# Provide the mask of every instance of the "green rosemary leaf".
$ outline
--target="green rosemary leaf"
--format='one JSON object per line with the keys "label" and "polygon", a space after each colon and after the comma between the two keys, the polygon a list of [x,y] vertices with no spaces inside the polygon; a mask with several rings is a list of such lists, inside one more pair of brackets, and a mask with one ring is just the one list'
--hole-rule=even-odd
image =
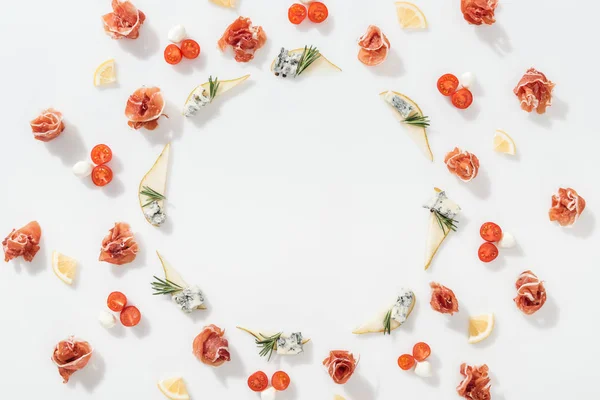
{"label": "green rosemary leaf", "polygon": [[184,288],[177,284],[167,279],[163,279],[153,276],[155,281],[151,282],[151,286],[154,291],[153,295],[163,295],[176,293],[183,290]]}
{"label": "green rosemary leaf", "polygon": [[383,331],[384,335],[387,334],[391,334],[391,316],[392,310],[390,309],[386,314],[383,321],[384,330]]}
{"label": "green rosemary leaf", "polygon": [[256,339],[255,341],[257,346],[261,348],[259,354],[261,357],[268,356],[268,361],[270,361],[272,354],[276,347],[278,339],[282,336],[282,331],[272,336],[266,336],[262,334],[258,334],[263,338],[262,340]]}
{"label": "green rosemary leaf", "polygon": [[309,47],[305,46],[301,57],[299,61],[295,76],[299,75],[305,70],[314,62],[321,57],[320,51],[315,47],[311,46]]}
{"label": "green rosemary leaf", "polygon": [[166,198],[165,196],[151,188],[147,186],[143,186],[141,192],[140,190],[140,194],[146,196],[148,199],[147,203],[146,203],[141,207],[146,207],[154,201],[165,200]]}
{"label": "green rosemary leaf", "polygon": [[410,125],[426,128],[430,126],[430,121],[428,116],[424,116],[417,114],[412,114],[403,120],[403,123]]}
{"label": "green rosemary leaf", "polygon": [[220,83],[217,76],[213,81],[212,76],[209,76],[209,98],[211,102],[215,97],[217,93]]}
{"label": "green rosemary leaf", "polygon": [[459,222],[454,219],[449,218],[441,214],[437,211],[435,210],[431,210],[434,214],[436,218],[438,223],[444,234],[445,234],[451,230],[451,231],[455,231],[457,230],[457,226],[455,225]]}

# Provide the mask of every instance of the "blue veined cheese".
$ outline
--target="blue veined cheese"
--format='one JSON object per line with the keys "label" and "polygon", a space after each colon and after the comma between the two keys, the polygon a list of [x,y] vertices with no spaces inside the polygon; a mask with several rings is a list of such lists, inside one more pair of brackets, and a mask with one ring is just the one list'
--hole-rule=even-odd
{"label": "blue veined cheese", "polygon": [[160,225],[166,221],[166,214],[162,210],[157,200],[153,201],[144,208],[144,214],[149,221],[154,225]]}
{"label": "blue veined cheese", "polygon": [[414,291],[407,289],[401,289],[401,292],[392,308],[391,317],[400,324],[404,323],[408,317],[409,313],[412,308],[414,304],[415,298]]}
{"label": "blue veined cheese", "polygon": [[194,115],[199,110],[207,105],[211,102],[209,95],[206,90],[200,87],[191,95],[189,99],[186,103],[184,107],[183,114],[187,117]]}
{"label": "blue veined cheese", "polygon": [[282,47],[274,65],[273,71],[276,76],[288,77],[286,76],[295,76],[298,68],[299,62],[302,56],[302,53],[296,53],[290,54],[286,49]]}
{"label": "blue veined cheese", "polygon": [[444,191],[441,191],[436,194],[436,196],[429,200],[423,207],[436,212],[445,217],[450,219],[454,219],[457,214],[461,211],[461,208],[454,202],[448,198]]}
{"label": "blue veined cheese", "polygon": [[195,309],[199,308],[204,302],[204,297],[202,292],[198,286],[190,286],[185,288],[181,291],[173,295],[172,299],[175,303],[179,305],[182,310],[187,313],[191,313]]}
{"label": "blue veined cheese", "polygon": [[295,355],[303,352],[303,343],[302,345],[303,338],[301,332],[296,332],[289,335],[282,334],[279,338],[277,342],[277,353],[283,355]]}
{"label": "blue veined cheese", "polygon": [[395,94],[391,91],[388,91],[384,97],[385,101],[397,110],[403,118],[406,118],[412,114],[415,110],[413,106],[399,96]]}

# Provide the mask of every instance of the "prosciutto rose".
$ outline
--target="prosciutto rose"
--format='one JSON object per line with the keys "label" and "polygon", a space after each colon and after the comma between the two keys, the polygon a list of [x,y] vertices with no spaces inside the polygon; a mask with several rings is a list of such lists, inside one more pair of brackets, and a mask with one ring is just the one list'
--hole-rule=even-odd
{"label": "prosciutto rose", "polygon": [[40,248],[39,244],[41,237],[41,227],[37,221],[33,221],[18,230],[14,230],[2,241],[2,245],[5,256],[5,263],[17,257],[22,256],[26,261],[31,262]]}
{"label": "prosciutto rose", "polygon": [[353,374],[358,363],[358,361],[350,352],[343,350],[330,351],[329,355],[323,362],[327,369],[329,374],[335,383],[340,384],[345,384]]}
{"label": "prosciutto rose", "polygon": [[45,110],[38,116],[30,122],[30,125],[35,139],[45,142],[53,140],[61,134],[65,127],[63,120],[62,113],[51,108]]}
{"label": "prosciutto rose", "polygon": [[432,309],[440,313],[454,315],[452,314],[459,311],[459,307],[457,298],[452,290],[438,283],[432,282],[430,284],[432,291],[430,303]]}
{"label": "prosciutto rose", "polygon": [[457,389],[458,394],[468,400],[491,400],[489,369],[487,365],[485,364],[481,366],[471,366],[463,363],[460,368],[460,372],[464,377],[458,386]]}
{"label": "prosciutto rose", "polygon": [[230,360],[230,354],[228,346],[228,341],[224,337],[224,330],[222,330],[218,327],[212,324],[203,328],[200,334],[196,336],[193,342],[193,354],[203,363],[215,367],[219,366]]}
{"label": "prosciutto rose", "polygon": [[359,61],[368,66],[373,66],[378,65],[384,62],[388,55],[390,47],[390,43],[386,35],[382,32],[380,28],[371,24],[364,35],[358,41],[360,48],[358,55]]}
{"label": "prosciutto rose", "polygon": [[528,270],[520,274],[516,282],[517,295],[514,300],[518,308],[525,314],[530,315],[538,311],[544,304],[547,298],[546,291],[543,283],[534,273]]}
{"label": "prosciutto rose", "polygon": [[549,217],[550,221],[557,221],[562,226],[569,226],[574,224],[584,210],[586,205],[585,201],[574,189],[568,188],[559,188],[557,193],[552,196],[552,205],[549,211]]}
{"label": "prosciutto rose", "polygon": [[112,3],[113,12],[106,14],[102,16],[105,33],[114,39],[120,39],[124,38],[135,39],[139,38],[139,31],[146,18],[144,13],[136,8],[130,1],[113,0]]}
{"label": "prosciutto rose", "polygon": [[160,88],[156,87],[143,87],[138,89],[129,97],[126,105],[125,114],[128,119],[128,125],[132,128],[137,130],[143,127],[148,130],[155,130],[158,126],[158,120],[162,114],[165,106],[165,102],[162,95]]}
{"label": "prosciutto rose", "polygon": [[491,25],[495,22],[495,18],[494,14],[499,0],[461,0],[461,10],[465,20],[471,24],[478,25],[486,24]]}
{"label": "prosciutto rose", "polygon": [[552,93],[555,84],[547,79],[545,75],[534,68],[529,68],[512,92],[519,98],[522,109],[528,112],[532,112],[534,108],[539,115],[545,113],[547,107],[551,105]]}
{"label": "prosciutto rose", "polygon": [[73,373],[85,367],[88,363],[94,350],[88,342],[75,340],[73,335],[66,340],[60,341],[55,348],[52,355],[52,360],[58,368],[59,373],[63,379],[63,383],[67,383]]}
{"label": "prosciutto rose", "polygon": [[122,222],[117,222],[113,228],[109,230],[109,234],[103,239],[99,261],[103,261],[117,265],[121,265],[129,263],[134,260],[139,249],[132,232],[129,224]]}
{"label": "prosciutto rose", "polygon": [[478,158],[473,154],[455,147],[455,149],[447,154],[444,160],[449,171],[465,182],[469,182],[477,176],[480,164]]}
{"label": "prosciutto rose", "polygon": [[223,51],[230,45],[235,53],[235,60],[238,62],[248,62],[254,58],[254,53],[266,43],[267,37],[261,26],[253,26],[250,18],[240,17],[227,27],[218,43],[219,48]]}

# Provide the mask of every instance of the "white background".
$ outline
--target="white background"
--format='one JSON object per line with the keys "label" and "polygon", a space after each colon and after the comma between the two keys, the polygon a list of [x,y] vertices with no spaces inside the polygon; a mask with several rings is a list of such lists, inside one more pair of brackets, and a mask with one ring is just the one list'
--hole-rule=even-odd
{"label": "white background", "polygon": [[[14,261],[0,267],[0,297],[2,309],[1,398],[92,399],[163,398],[155,386],[159,378],[182,374],[194,399],[257,399],[246,385],[246,376],[260,368],[270,375],[279,368],[288,371],[294,383],[281,399],[331,399],[336,392],[354,400],[408,398],[455,399],[461,362],[490,365],[494,400],[599,397],[597,365],[600,347],[596,334],[598,215],[600,188],[597,183],[597,74],[600,65],[590,46],[600,5],[591,1],[568,9],[565,2],[500,0],[495,26],[474,27],[463,21],[458,1],[418,0],[431,25],[427,32],[404,32],[397,23],[393,1],[327,1],[331,15],[325,24],[293,26],[286,20],[290,1],[242,0],[237,10],[222,9],[204,0],[137,0],[135,4],[148,15],[138,40],[112,40],[104,34],[99,16],[111,10],[109,1],[31,1],[5,3],[0,31],[2,55],[2,216],[0,227],[3,235],[35,218],[43,226],[42,248],[31,265]],[[421,208],[434,186],[442,187],[463,208],[458,231],[447,240],[429,271],[422,271],[427,211]],[[169,139],[173,145],[168,197],[169,222],[158,230],[146,223],[136,201],[139,182]],[[188,281],[201,285],[209,300],[209,310],[184,316],[167,298],[151,296],[151,276],[162,272],[154,250],[160,250]],[[343,69],[342,74],[284,81],[271,75],[267,67],[281,46],[295,48],[312,43]],[[389,88],[413,97],[433,122],[429,134],[435,162],[426,161],[376,94]],[[414,289],[419,302],[407,323],[390,336],[353,337],[350,331],[404,286]],[[217,39],[238,14],[250,17],[265,29],[269,41],[251,63],[239,64],[216,48]],[[169,119],[161,118],[157,131],[130,131],[123,113],[128,96],[141,85],[157,85],[164,91]],[[301,331],[313,340],[298,357],[261,360],[251,337],[235,329],[236,325],[272,330]],[[554,103],[543,116],[523,113],[512,90],[526,69],[534,65],[556,83]],[[97,261],[101,240],[116,220],[130,222],[142,249],[134,263],[119,267]],[[55,343],[73,333],[96,347],[91,363],[64,386],[50,358]],[[190,120],[179,115],[189,90],[212,75],[225,80],[250,73],[252,78]],[[233,360],[218,370],[201,364],[191,353],[193,339],[208,322],[226,329]],[[115,180],[103,190],[73,176],[70,168],[100,142],[113,148]],[[122,290],[144,315],[141,325],[105,331],[96,320],[110,291]],[[535,316],[523,316],[513,303],[515,277],[529,268],[547,282],[548,302]],[[587,207],[575,228],[567,230],[547,221],[551,195],[560,186],[574,188],[587,200]],[[479,226],[491,219],[516,236],[519,245],[488,266],[478,262]],[[440,74],[473,71],[475,104],[467,111],[455,110],[434,85]],[[391,42],[392,51],[385,64],[371,69],[358,62],[356,40],[370,23],[380,26]],[[168,28],[180,22],[203,48],[200,58],[174,67],[162,61]],[[427,381],[398,369],[395,359],[419,340],[431,344],[435,377]],[[336,386],[320,364],[331,349],[347,349],[360,355],[360,364],[348,385]],[[479,177],[467,185],[446,171],[442,157],[455,146],[474,152],[482,162]],[[66,129],[59,138],[47,144],[33,140],[28,121],[51,105],[64,113]],[[438,281],[456,291],[461,311],[452,318],[433,312],[429,305],[429,281]],[[476,346],[466,343],[468,315],[494,311],[498,323],[492,337]],[[55,249],[79,259],[81,266],[73,288],[59,281],[50,270],[50,253]],[[92,87],[92,73],[97,65],[111,56],[117,60],[119,85],[104,90]],[[518,155],[512,158],[492,152],[492,136],[496,128],[506,129],[517,142]]]}

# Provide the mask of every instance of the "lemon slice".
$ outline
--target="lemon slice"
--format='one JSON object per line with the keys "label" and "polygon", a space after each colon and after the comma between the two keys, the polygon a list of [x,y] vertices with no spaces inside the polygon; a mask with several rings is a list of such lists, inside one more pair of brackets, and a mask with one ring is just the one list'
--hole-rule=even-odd
{"label": "lemon slice", "polygon": [[516,146],[512,138],[505,132],[501,130],[496,130],[493,141],[494,149],[497,152],[503,153],[511,155],[516,155]]}
{"label": "lemon slice", "polygon": [[334,398],[334,400],[345,400],[345,398],[339,395],[335,395]]}
{"label": "lemon slice", "polygon": [[396,10],[398,19],[400,24],[403,29],[424,29],[428,26],[426,18],[422,11],[414,4],[409,2],[395,2]]}
{"label": "lemon slice", "polygon": [[71,285],[75,276],[77,267],[77,261],[72,258],[62,254],[57,251],[53,251],[52,256],[52,266],[53,270],[57,277],[67,284]]}
{"label": "lemon slice", "polygon": [[490,336],[490,335],[493,330],[494,326],[494,315],[490,313],[491,314],[484,314],[472,317],[470,317],[469,322],[469,338],[468,342],[472,344],[480,342]]}
{"label": "lemon slice", "polygon": [[174,377],[159,381],[158,386],[159,390],[169,399],[174,400],[189,400],[190,398],[187,389],[183,380],[181,377]]}
{"label": "lemon slice", "polygon": [[94,73],[94,86],[100,86],[116,82],[116,74],[115,63],[114,59],[110,59],[99,65]]}
{"label": "lemon slice", "polygon": [[220,6],[227,7],[231,7],[229,8],[235,7],[235,0],[210,0],[211,2]]}

